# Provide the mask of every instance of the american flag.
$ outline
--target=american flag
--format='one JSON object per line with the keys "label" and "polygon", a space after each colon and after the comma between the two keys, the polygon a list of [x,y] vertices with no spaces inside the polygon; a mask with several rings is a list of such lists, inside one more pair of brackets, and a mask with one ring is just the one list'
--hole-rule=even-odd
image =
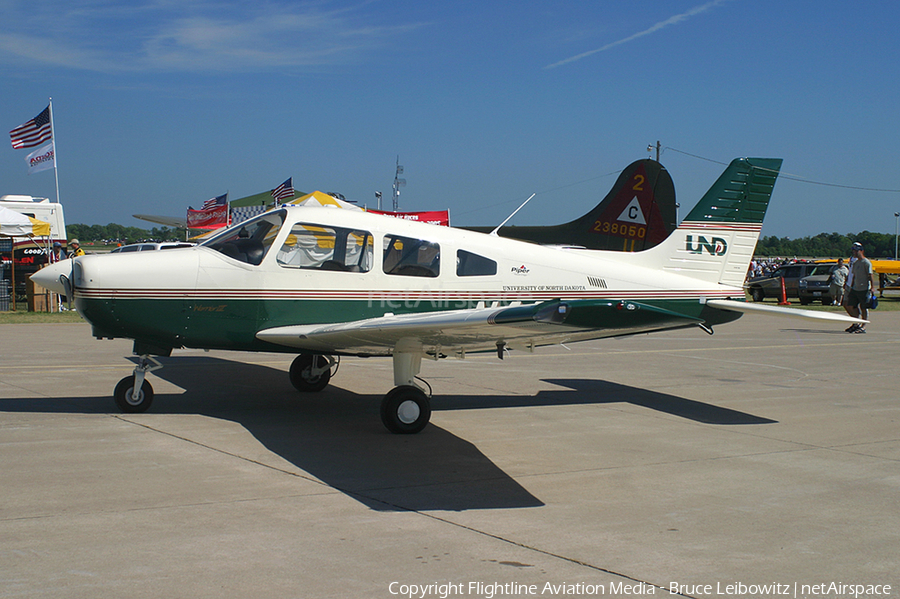
{"label": "american flag", "polygon": [[215,197],[205,201],[199,210],[205,210],[228,204],[227,203],[227,193],[220,196]]}
{"label": "american flag", "polygon": [[294,190],[292,186],[292,176],[272,191],[271,194],[276,201],[280,202],[286,199],[292,199],[294,195]]}
{"label": "american flag", "polygon": [[12,147],[16,149],[36,147],[49,140],[52,139],[52,130],[50,118],[50,108],[48,105],[42,112],[32,119],[10,131]]}

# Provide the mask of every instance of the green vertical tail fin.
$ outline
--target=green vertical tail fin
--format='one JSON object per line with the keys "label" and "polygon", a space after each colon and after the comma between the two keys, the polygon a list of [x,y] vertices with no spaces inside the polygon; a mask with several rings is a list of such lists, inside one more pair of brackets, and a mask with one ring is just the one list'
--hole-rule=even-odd
{"label": "green vertical tail fin", "polygon": [[773,189],[782,163],[782,159],[766,158],[738,158],[732,162],[684,220],[684,223],[747,223],[762,224]]}
{"label": "green vertical tail fin", "polygon": [[642,252],[647,257],[641,259],[646,265],[694,278],[703,282],[739,288],[743,285],[782,161],[769,158],[739,158],[731,163],[670,237],[661,245]]}

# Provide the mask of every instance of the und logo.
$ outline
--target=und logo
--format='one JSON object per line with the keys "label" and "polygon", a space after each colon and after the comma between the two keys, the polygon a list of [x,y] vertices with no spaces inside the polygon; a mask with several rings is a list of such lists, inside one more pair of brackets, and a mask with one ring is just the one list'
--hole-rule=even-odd
{"label": "und logo", "polygon": [[696,248],[694,245],[693,235],[687,235],[685,250],[693,254],[702,254],[704,250],[711,255],[720,256],[724,255],[727,251],[727,243],[723,238],[715,237],[708,241],[704,236],[698,236]]}

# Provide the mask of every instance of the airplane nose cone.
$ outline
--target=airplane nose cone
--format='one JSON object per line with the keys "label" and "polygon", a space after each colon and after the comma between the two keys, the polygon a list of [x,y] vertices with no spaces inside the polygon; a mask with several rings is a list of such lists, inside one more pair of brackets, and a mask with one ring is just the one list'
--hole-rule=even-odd
{"label": "airplane nose cone", "polygon": [[55,293],[62,295],[68,295],[66,287],[72,275],[73,265],[73,259],[67,259],[62,261],[52,264],[46,266],[31,276],[31,280],[37,284]]}

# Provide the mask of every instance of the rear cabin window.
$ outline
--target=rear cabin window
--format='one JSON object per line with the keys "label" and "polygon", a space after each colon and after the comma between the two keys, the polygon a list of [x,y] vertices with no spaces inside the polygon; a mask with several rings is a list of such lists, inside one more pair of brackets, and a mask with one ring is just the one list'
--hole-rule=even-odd
{"label": "rear cabin window", "polygon": [[438,277],[440,273],[440,249],[439,244],[424,240],[392,235],[386,235],[384,239],[383,252],[383,271],[390,275],[429,277]]}
{"label": "rear cabin window", "polygon": [[465,250],[457,250],[457,275],[462,277],[467,276],[490,276],[497,274],[497,263],[493,260]]}
{"label": "rear cabin window", "polygon": [[288,236],[277,254],[277,262],[285,268],[311,269],[350,272],[368,272],[372,266],[374,254],[374,244],[371,232],[306,223],[297,223],[292,228]]}

